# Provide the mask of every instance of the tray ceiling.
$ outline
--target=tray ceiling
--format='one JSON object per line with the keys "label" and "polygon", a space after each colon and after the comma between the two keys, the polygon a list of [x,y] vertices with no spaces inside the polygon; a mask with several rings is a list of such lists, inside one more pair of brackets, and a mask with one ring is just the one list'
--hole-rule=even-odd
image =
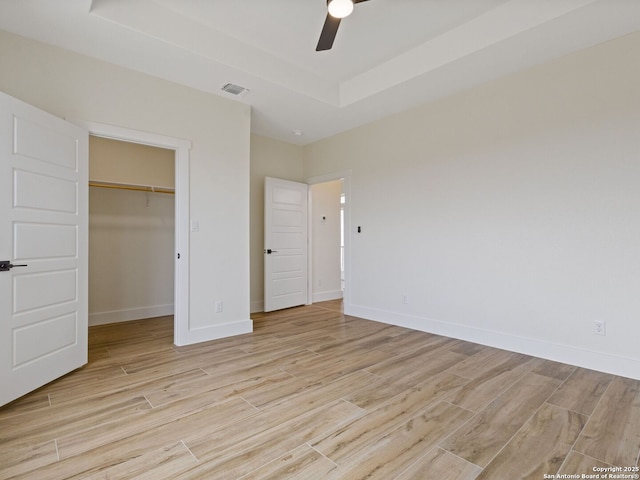
{"label": "tray ceiling", "polygon": [[[325,52],[314,51],[326,14],[326,0],[64,0],[0,0],[0,28],[5,30],[252,105],[252,132],[297,144],[309,143],[485,82],[636,31],[640,30],[640,2],[636,0],[373,0],[356,5],[353,14],[342,21],[333,49]],[[234,97],[220,89],[229,82],[249,89],[243,97]]]}

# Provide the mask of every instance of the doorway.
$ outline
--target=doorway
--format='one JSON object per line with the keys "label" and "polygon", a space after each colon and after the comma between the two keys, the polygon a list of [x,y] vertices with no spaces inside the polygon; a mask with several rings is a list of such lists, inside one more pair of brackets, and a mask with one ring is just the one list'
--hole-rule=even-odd
{"label": "doorway", "polygon": [[309,192],[309,243],[310,247],[308,292],[310,303],[332,300],[342,298],[345,306],[350,303],[350,282],[351,278],[350,263],[350,210],[351,172],[346,171],[310,178],[306,181],[310,185]]}
{"label": "doorway", "polygon": [[95,123],[86,123],[86,128],[92,136],[168,149],[174,152],[175,183],[174,240],[174,343],[179,346],[188,344],[197,341],[192,334],[189,324],[189,228],[189,152],[191,145],[190,141],[110,125]]}
{"label": "doorway", "polygon": [[343,181],[342,179],[310,185],[309,190],[312,205],[309,217],[310,229],[313,247],[310,251],[312,270],[312,303],[341,299],[343,295],[343,247],[342,243],[343,233],[343,211],[341,201],[343,197]]}
{"label": "doorway", "polygon": [[172,316],[174,312],[174,261],[173,257],[175,230],[175,151],[157,147],[111,139],[90,135],[89,143],[89,326],[166,316]]}

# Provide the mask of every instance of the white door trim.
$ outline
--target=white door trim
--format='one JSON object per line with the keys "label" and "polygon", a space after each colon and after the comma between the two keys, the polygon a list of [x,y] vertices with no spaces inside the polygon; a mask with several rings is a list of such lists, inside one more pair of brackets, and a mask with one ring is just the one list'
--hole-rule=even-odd
{"label": "white door trim", "polygon": [[174,343],[179,346],[189,343],[189,213],[189,152],[191,148],[191,142],[187,140],[94,122],[82,122],[81,124],[88,130],[90,135],[128,142],[170,149],[175,151],[175,255],[174,296]]}
{"label": "white door trim", "polygon": [[[343,180],[343,187],[345,196],[344,215],[344,244],[345,282],[343,296],[343,303],[346,311],[351,302],[350,292],[351,272],[350,260],[351,256],[351,181],[352,170],[347,170],[308,178],[306,182],[309,185],[319,184],[339,180]],[[312,303],[313,293],[313,282],[312,259],[313,255],[309,252],[308,259],[308,304]],[[308,222],[308,251],[312,253],[313,247],[312,222]],[[312,218],[312,210],[313,206],[311,189],[309,189],[308,214],[308,218]]]}

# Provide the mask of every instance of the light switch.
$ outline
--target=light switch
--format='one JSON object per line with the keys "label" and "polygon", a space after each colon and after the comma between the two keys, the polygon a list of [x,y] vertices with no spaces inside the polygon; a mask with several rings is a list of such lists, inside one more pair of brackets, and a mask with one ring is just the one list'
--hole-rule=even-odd
{"label": "light switch", "polygon": [[192,220],[191,223],[191,231],[194,232],[198,232],[200,229],[199,220]]}

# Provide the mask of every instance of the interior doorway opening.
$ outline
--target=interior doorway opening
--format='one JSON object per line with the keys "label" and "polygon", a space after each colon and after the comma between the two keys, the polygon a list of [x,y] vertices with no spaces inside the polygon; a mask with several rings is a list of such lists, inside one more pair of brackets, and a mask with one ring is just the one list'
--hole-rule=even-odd
{"label": "interior doorway opening", "polygon": [[90,135],[89,143],[89,326],[174,315],[174,296],[175,270],[174,266],[175,216],[175,150]]}
{"label": "interior doorway opening", "polygon": [[312,293],[311,302],[313,303],[343,298],[343,258],[344,250],[342,246],[343,208],[341,201],[343,197],[343,179],[338,179],[310,185],[309,190],[311,198],[311,212],[309,219],[312,242],[312,246],[310,250],[311,270]]}
{"label": "interior doorway opening", "polygon": [[350,238],[348,234],[350,227],[350,172],[340,172],[333,174],[311,178],[306,182],[310,185],[309,192],[310,201],[309,228],[309,242],[310,246],[309,265],[309,303],[343,299],[344,304],[349,303],[350,281]]}
{"label": "interior doorway opening", "polygon": [[191,146],[191,141],[105,124],[91,122],[84,124],[90,135],[133,143],[168,149],[174,151],[175,185],[174,206],[175,210],[174,247],[173,257],[174,261],[174,344],[181,346],[199,341],[198,335],[190,328],[189,311],[189,265],[190,259],[189,232],[189,153]]}

